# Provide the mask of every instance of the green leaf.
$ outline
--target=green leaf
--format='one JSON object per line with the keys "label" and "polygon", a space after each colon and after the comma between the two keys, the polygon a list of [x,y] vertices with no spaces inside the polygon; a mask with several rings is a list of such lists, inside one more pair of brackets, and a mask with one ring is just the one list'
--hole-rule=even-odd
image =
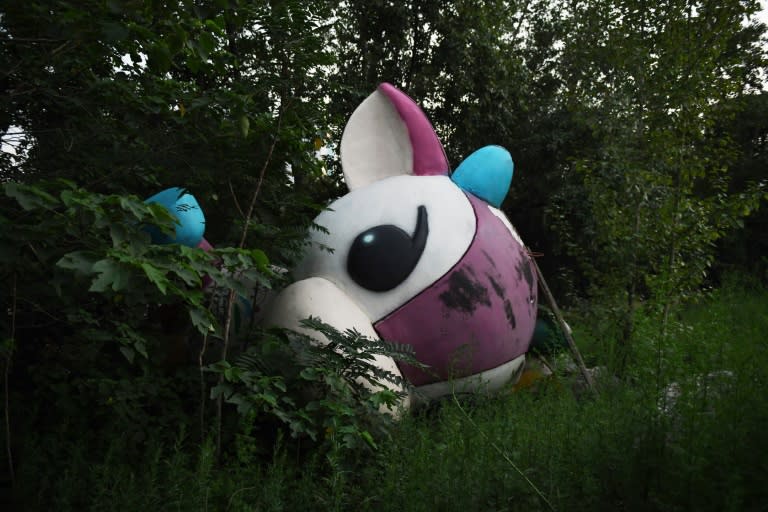
{"label": "green leaf", "polygon": [[97,261],[96,256],[94,253],[87,251],[74,251],[63,256],[56,264],[58,267],[75,271],[80,274],[87,275],[94,273],[94,265]]}
{"label": "green leaf", "polygon": [[8,182],[2,185],[7,196],[16,199],[23,209],[28,211],[40,208],[49,208],[57,204],[56,198],[39,188],[14,182]]}
{"label": "green leaf", "polygon": [[303,380],[312,381],[318,381],[320,376],[317,369],[309,367],[311,368],[305,368],[300,372],[300,376]]}
{"label": "green leaf", "polygon": [[230,381],[230,382],[234,381],[239,380],[240,374],[240,369],[236,367],[229,367],[224,370],[223,374],[226,380]]}
{"label": "green leaf", "polygon": [[212,319],[210,312],[204,309],[195,308],[188,309],[190,318],[194,326],[201,334],[205,335],[214,330]]}
{"label": "green leaf", "polygon": [[128,38],[130,31],[124,24],[115,22],[106,22],[102,24],[102,33],[104,36],[106,41],[113,42],[121,41]]}
{"label": "green leaf", "polygon": [[133,363],[135,358],[135,351],[130,347],[125,346],[121,346],[120,348],[120,352],[124,355],[129,362],[129,363]]}
{"label": "green leaf", "polygon": [[199,56],[203,61],[208,60],[209,56],[215,49],[217,45],[217,41],[215,37],[211,34],[207,32],[202,32],[199,37],[198,42],[197,48]]}
{"label": "green leaf", "polygon": [[222,36],[226,35],[224,28],[218,24],[217,24],[215,20],[211,19],[206,19],[205,24],[206,28],[212,32]]}
{"label": "green leaf", "polygon": [[277,398],[275,394],[268,391],[264,391],[261,395],[261,398],[272,407],[277,407]]}
{"label": "green leaf", "polygon": [[240,132],[242,137],[245,138],[248,136],[250,127],[250,120],[244,113],[239,119],[238,123]]}
{"label": "green leaf", "polygon": [[169,281],[161,270],[147,263],[142,263],[141,266],[149,280],[154,284],[155,284],[162,294],[165,295],[167,291],[167,287],[169,283]]}
{"label": "green leaf", "polygon": [[147,211],[147,205],[132,198],[128,197],[121,196],[119,199],[119,203],[121,207],[124,211],[129,212],[138,220],[143,220],[146,215]]}
{"label": "green leaf", "polygon": [[177,266],[171,268],[171,271],[179,277],[184,281],[186,285],[191,286],[201,286],[201,280],[199,275],[190,268],[186,266],[182,266],[181,264],[177,264]]}
{"label": "green leaf", "polygon": [[258,267],[264,269],[269,266],[269,259],[265,252],[259,249],[254,249],[250,252]]}
{"label": "green leaf", "polygon": [[110,235],[113,245],[113,247],[117,247],[124,243],[128,238],[130,234],[130,230],[128,226],[118,223],[111,223],[109,226]]}
{"label": "green leaf", "polygon": [[96,292],[104,292],[111,288],[114,291],[119,291],[127,288],[130,281],[130,270],[118,262],[108,259],[101,259],[93,265],[93,271],[99,273],[98,277],[93,281],[89,291]]}
{"label": "green leaf", "polygon": [[4,338],[0,344],[0,355],[7,358],[13,354],[15,347],[15,343],[13,338]]}
{"label": "green leaf", "polygon": [[211,399],[216,399],[220,396],[226,398],[232,395],[232,387],[227,384],[220,384],[211,388],[210,395]]}
{"label": "green leaf", "polygon": [[169,70],[172,64],[170,48],[163,42],[161,40],[150,47],[148,53],[148,61],[151,68],[157,72],[163,73]]}

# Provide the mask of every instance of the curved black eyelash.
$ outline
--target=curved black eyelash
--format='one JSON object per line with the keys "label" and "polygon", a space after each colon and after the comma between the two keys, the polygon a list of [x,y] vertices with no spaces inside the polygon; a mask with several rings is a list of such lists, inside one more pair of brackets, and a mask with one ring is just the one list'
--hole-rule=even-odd
{"label": "curved black eyelash", "polygon": [[199,209],[199,207],[191,204],[185,203],[180,203],[175,206],[176,210],[180,212],[184,212],[196,209]]}

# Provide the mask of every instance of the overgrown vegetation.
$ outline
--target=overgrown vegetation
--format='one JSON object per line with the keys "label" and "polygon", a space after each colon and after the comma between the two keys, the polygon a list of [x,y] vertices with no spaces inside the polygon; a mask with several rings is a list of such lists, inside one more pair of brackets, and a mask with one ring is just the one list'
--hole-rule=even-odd
{"label": "overgrown vegetation", "polygon": [[[154,435],[136,451],[128,450],[127,437],[112,435],[103,450],[79,436],[62,443],[62,438],[32,435],[19,475],[30,510],[54,503],[57,510],[93,509],[294,510],[310,504],[319,510],[464,510],[484,507],[496,510],[550,510],[531,484],[535,486],[555,510],[759,510],[766,501],[764,451],[768,446],[764,425],[768,418],[766,398],[760,391],[767,383],[765,331],[768,327],[768,292],[741,284],[728,286],[686,310],[675,324],[658,373],[657,316],[639,315],[640,330],[650,326],[631,385],[602,376],[599,397],[576,398],[571,389],[574,377],[561,366],[555,378],[539,382],[537,391],[524,390],[466,402],[451,400],[401,420],[375,452],[366,449],[361,461],[350,451],[343,457],[332,450],[306,452],[280,435],[265,443],[263,431],[245,431],[232,439],[232,452],[225,465],[217,465],[212,443],[197,444],[183,426],[167,432],[175,442],[165,442],[165,436]],[[584,340],[590,333],[577,324],[575,334]]]}
{"label": "overgrown vegetation", "polygon": [[[765,26],[753,20],[760,4],[752,0],[643,2],[607,0],[577,2],[477,0],[380,2],[276,1],[67,2],[6,1],[0,9],[0,281],[4,490],[23,509],[294,509],[312,502],[322,509],[751,510],[764,503],[765,402],[759,391],[765,383],[766,274],[766,173]],[[521,391],[468,403],[449,401],[397,423],[375,411],[397,397],[360,384],[364,374],[386,382],[391,376],[370,371],[369,357],[378,352],[409,359],[407,347],[366,342],[353,332],[336,333],[316,319],[310,324],[334,341],[330,347],[316,348],[302,338],[260,330],[240,304],[254,289],[279,288],[289,277],[273,269],[293,266],[313,216],[341,190],[337,145],[346,118],[379,81],[393,82],[424,106],[454,164],[482,145],[501,144],[515,157],[516,177],[504,208],[532,250],[545,253],[539,263],[565,308],[590,366],[600,367],[601,394],[597,399],[570,392],[573,379],[563,367],[536,392]],[[197,197],[208,217],[206,234],[216,251],[151,245],[144,226],[174,229],[168,213],[141,200],[170,185],[185,187]]]}

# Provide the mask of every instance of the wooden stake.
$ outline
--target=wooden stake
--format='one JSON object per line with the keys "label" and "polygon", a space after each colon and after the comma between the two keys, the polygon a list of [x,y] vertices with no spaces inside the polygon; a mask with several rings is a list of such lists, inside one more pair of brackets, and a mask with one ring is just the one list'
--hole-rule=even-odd
{"label": "wooden stake", "polygon": [[579,369],[589,388],[596,396],[599,394],[592,377],[587,369],[580,353],[571,335],[570,330],[564,320],[562,315],[534,257],[530,256],[532,261],[541,287],[567,341],[573,358]]}

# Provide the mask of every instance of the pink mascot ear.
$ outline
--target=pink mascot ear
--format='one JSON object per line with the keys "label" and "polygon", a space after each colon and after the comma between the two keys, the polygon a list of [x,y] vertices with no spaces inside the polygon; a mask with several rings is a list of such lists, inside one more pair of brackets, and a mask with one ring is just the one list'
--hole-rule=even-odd
{"label": "pink mascot ear", "polygon": [[449,165],[442,146],[431,124],[422,110],[412,99],[388,83],[384,83],[355,110],[347,123],[342,137],[340,151],[345,180],[350,191],[387,177],[399,175],[449,175]]}

